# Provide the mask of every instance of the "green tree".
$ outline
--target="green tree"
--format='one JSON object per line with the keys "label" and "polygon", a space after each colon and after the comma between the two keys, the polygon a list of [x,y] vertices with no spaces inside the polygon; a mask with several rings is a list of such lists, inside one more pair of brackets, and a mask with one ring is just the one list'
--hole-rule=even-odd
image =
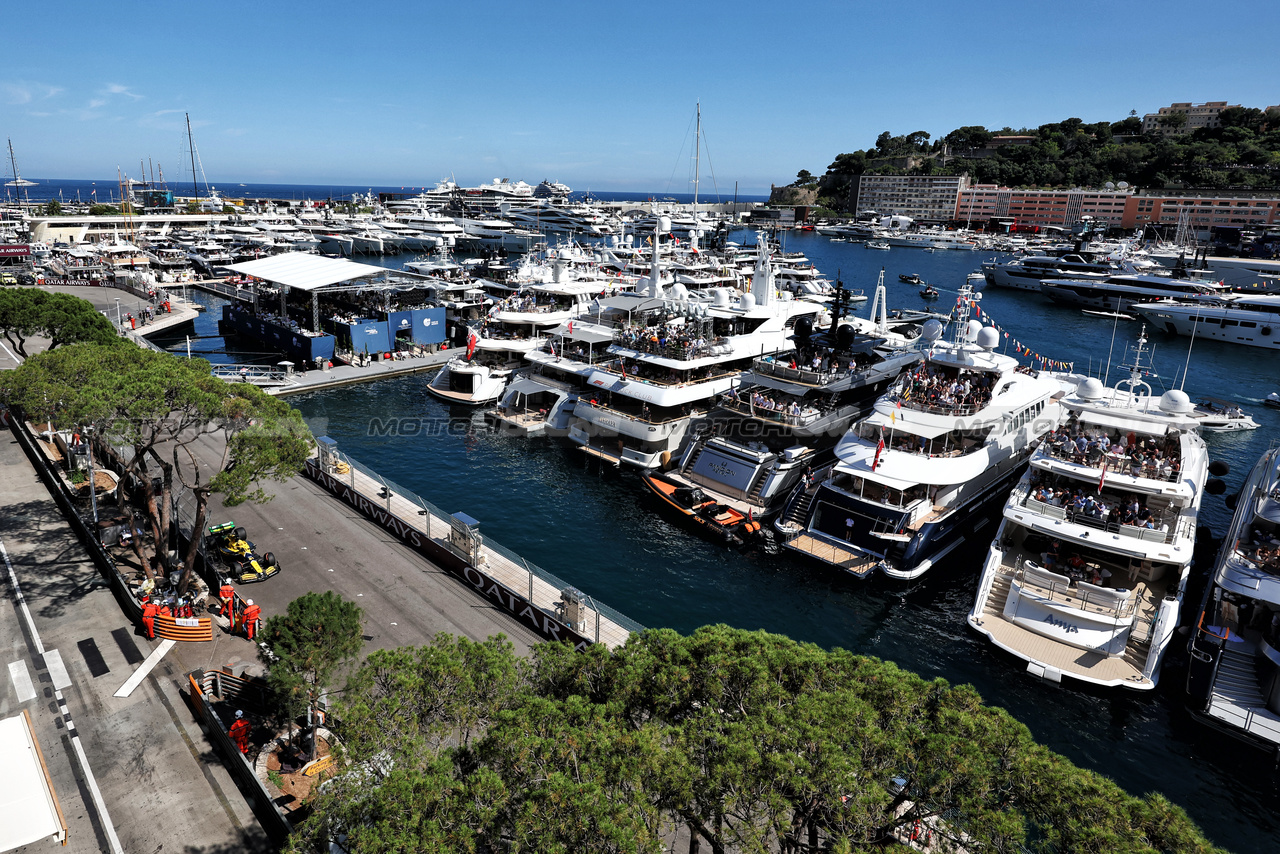
{"label": "green tree", "polygon": [[63,209],[61,201],[57,199],[51,199],[45,206],[45,214],[48,216],[61,216]]}
{"label": "green tree", "polygon": [[[260,658],[268,670],[267,680],[272,692],[291,711],[299,708],[315,713],[320,698],[331,686],[331,682],[343,666],[355,660],[363,645],[363,612],[356,604],[345,600],[332,591],[310,592],[290,602],[285,613],[271,616],[265,623],[262,634],[265,649],[260,650]],[[311,758],[315,759],[316,741],[313,736]]]}
{"label": "green tree", "polygon": [[[185,591],[194,563],[211,496],[218,493],[227,505],[270,500],[260,481],[285,479],[300,470],[315,443],[297,411],[249,384],[227,383],[213,376],[206,360],[188,360],[131,346],[78,344],[35,355],[17,369],[0,376],[0,399],[18,406],[37,421],[49,420],[60,429],[88,429],[105,444],[129,448],[121,464],[138,486],[156,547],[152,556],[143,555],[141,538],[134,538],[134,548],[148,576],[168,564],[167,537],[175,478],[195,496],[195,518],[179,587]],[[161,493],[155,494],[153,466],[161,470]]]}
{"label": "green tree", "polygon": [[35,288],[12,288],[0,291],[0,330],[14,350],[25,359],[28,355],[26,348],[28,339],[36,335],[49,340],[48,351],[68,344],[79,343],[114,344],[121,340],[110,321],[96,310],[90,302],[71,295],[46,291]]}
{"label": "green tree", "polygon": [[815,177],[808,170],[802,169],[797,174],[796,180],[792,184],[793,187],[801,187],[809,185],[816,181]]}
{"label": "green tree", "polygon": [[120,210],[112,205],[99,203],[91,205],[89,209],[90,215],[97,216],[103,216],[119,214]]}

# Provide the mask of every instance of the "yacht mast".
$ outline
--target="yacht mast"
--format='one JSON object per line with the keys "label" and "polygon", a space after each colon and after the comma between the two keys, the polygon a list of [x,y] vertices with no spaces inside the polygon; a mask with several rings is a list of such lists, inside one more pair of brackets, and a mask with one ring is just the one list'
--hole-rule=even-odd
{"label": "yacht mast", "polygon": [[693,228],[690,235],[692,247],[696,249],[698,245],[698,197],[699,181],[701,124],[700,119],[700,102],[696,102],[695,160],[695,165],[693,209]]}
{"label": "yacht mast", "polygon": [[198,187],[196,179],[195,152],[192,136],[189,117],[189,113],[185,113],[186,123],[192,167],[193,177],[193,194],[195,198],[195,202],[199,205],[199,198]]}

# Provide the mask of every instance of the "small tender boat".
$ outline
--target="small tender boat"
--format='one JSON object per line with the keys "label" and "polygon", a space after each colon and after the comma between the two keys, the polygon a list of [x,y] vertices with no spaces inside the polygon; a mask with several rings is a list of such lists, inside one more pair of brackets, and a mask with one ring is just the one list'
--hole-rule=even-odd
{"label": "small tender boat", "polygon": [[1135,319],[1133,316],[1125,313],[1117,312],[1094,310],[1082,309],[1082,314],[1089,316],[1110,318],[1114,319],[1130,321]]}
{"label": "small tender boat", "polygon": [[1260,425],[1234,402],[1204,395],[1197,401],[1192,414],[1199,420],[1199,428],[1202,433],[1232,432],[1257,429]]}
{"label": "small tender boat", "polygon": [[882,250],[888,250],[892,247],[887,243],[882,241],[867,241],[865,245],[867,249]]}
{"label": "small tender boat", "polygon": [[717,502],[699,488],[679,483],[660,473],[646,472],[641,475],[645,485],[656,495],[686,520],[696,524],[701,531],[727,545],[739,546],[752,539],[763,537],[761,524],[731,506]]}
{"label": "small tender boat", "polygon": [[930,285],[920,291],[920,296],[924,299],[935,299],[939,297],[940,292],[934,287]]}
{"label": "small tender boat", "polygon": [[1263,401],[1264,405],[1275,408],[1280,408],[1280,393],[1276,392],[1271,392]]}
{"label": "small tender boat", "polygon": [[919,275],[920,274],[911,273],[913,274],[899,274],[899,280],[904,283],[913,284],[923,284],[923,281]]}

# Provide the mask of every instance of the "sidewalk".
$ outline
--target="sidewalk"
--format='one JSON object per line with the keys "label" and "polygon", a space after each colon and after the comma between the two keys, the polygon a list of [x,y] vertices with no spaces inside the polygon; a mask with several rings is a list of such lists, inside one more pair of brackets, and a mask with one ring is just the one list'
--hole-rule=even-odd
{"label": "sidewalk", "polygon": [[[250,809],[194,720],[179,689],[185,686],[184,674],[197,667],[256,663],[256,649],[247,641],[218,634],[213,644],[179,645],[170,651],[126,698],[114,696],[155,647],[126,618],[10,431],[0,431],[0,539],[32,620],[28,625],[5,565],[0,561],[0,648],[8,649],[7,678],[0,676],[0,718],[29,711],[70,831],[66,852],[151,851],[178,847],[189,851],[272,850]],[[48,843],[36,843],[22,850],[44,850]]]}

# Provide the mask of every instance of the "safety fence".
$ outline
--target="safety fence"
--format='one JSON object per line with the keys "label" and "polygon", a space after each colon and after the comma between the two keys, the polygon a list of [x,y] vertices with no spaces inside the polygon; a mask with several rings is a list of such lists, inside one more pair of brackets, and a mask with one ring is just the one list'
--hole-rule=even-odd
{"label": "safety fence", "polygon": [[490,601],[544,637],[579,644],[602,643],[612,648],[624,644],[632,633],[642,631],[643,626],[481,534],[477,522],[462,514],[448,514],[414,493],[339,451],[334,440],[321,436],[319,456],[308,461],[307,474],[372,521],[396,535],[398,539],[463,580]]}

